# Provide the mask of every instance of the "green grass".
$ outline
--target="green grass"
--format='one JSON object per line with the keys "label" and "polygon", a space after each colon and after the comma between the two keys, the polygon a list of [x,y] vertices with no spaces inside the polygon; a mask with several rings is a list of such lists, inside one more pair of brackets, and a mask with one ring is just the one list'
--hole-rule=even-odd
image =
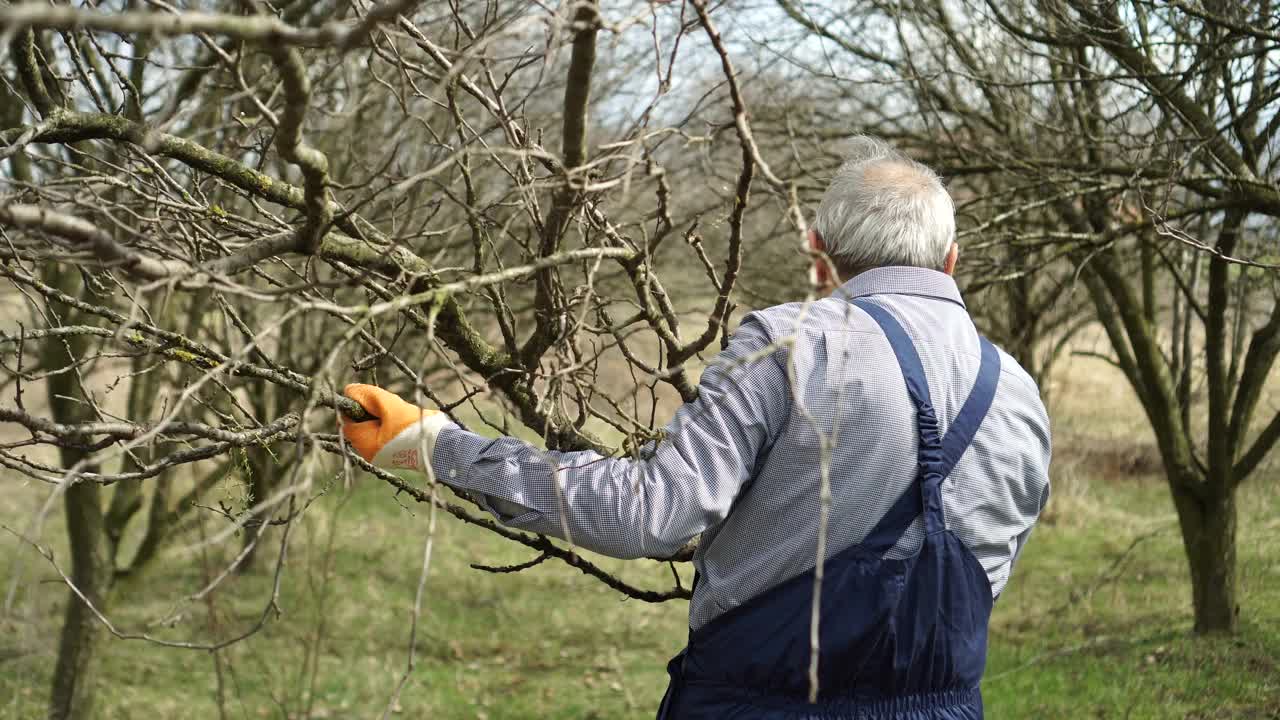
{"label": "green grass", "polygon": [[[1234,639],[1191,638],[1188,590],[1176,527],[1163,486],[1149,479],[1121,485],[1100,482],[1085,496],[1065,494],[1063,503],[1092,516],[1091,523],[1056,512],[1039,528],[994,616],[985,695],[992,718],[1275,718],[1280,711],[1280,537],[1276,495],[1261,488],[1245,490],[1240,549],[1242,632]],[[417,666],[399,701],[404,715],[415,717],[650,717],[663,691],[665,661],[684,641],[684,603],[653,605],[627,600],[569,567],[551,562],[515,575],[494,575],[469,569],[468,563],[504,564],[527,560],[529,552],[440,514],[416,646]],[[294,534],[278,616],[257,635],[222,652],[225,703],[231,717],[300,717],[309,700],[313,717],[371,717],[385,705],[406,666],[411,611],[428,518],[404,510],[378,485],[366,480],[343,502],[337,489],[317,502]],[[159,648],[140,641],[105,640],[98,679],[100,717],[217,717],[214,657],[208,652]],[[6,618],[0,630],[0,713],[0,717],[41,717],[63,593],[45,568],[33,565],[27,571],[45,582],[29,587],[18,617]],[[153,632],[175,641],[227,637],[253,624],[270,595],[271,575],[263,570],[232,581],[214,596],[216,631],[203,603],[187,604],[174,625]],[[135,630],[167,614],[176,599],[204,582],[199,552],[170,555],[154,572],[119,590],[111,617],[124,629]],[[600,560],[634,582],[660,588],[671,579],[664,565]],[[307,682],[306,659],[318,636],[322,637],[314,685]],[[324,583],[326,535],[335,532],[331,579]]]}
{"label": "green grass", "polygon": [[1092,499],[1107,506],[1107,520],[1096,516],[1092,522],[1043,524],[1037,532],[993,618],[990,656],[984,691],[992,717],[1090,718],[1280,718],[1280,514],[1274,491],[1249,490],[1244,493],[1239,546],[1241,629],[1236,638],[1193,638],[1189,586],[1178,530],[1167,493],[1160,483],[1149,479],[1128,487],[1098,489]]}
{"label": "green grass", "polygon": [[[1239,535],[1240,634],[1231,638],[1193,638],[1187,571],[1169,495],[1158,475],[1151,442],[1122,385],[1107,386],[1094,372],[1076,372],[1078,384],[1056,387],[1054,497],[993,616],[985,695],[990,718],[1280,718],[1280,468],[1266,467],[1242,489]],[[366,476],[350,491],[335,486],[313,504],[294,527],[279,606],[259,633],[218,653],[163,648],[140,641],[104,638],[96,684],[100,718],[218,718],[218,668],[229,718],[302,718],[377,717],[406,670],[412,610],[428,523],[424,507],[402,508],[385,486]],[[665,687],[665,663],[684,643],[686,604],[651,605],[627,599],[555,560],[517,574],[495,575],[468,568],[470,562],[499,565],[528,561],[533,553],[443,514],[439,515],[415,648],[416,665],[392,717],[595,718],[651,717]],[[270,599],[272,556],[263,554],[259,570],[228,581],[206,602],[177,603],[200,588],[231,549],[202,549],[196,527],[146,574],[117,589],[109,615],[122,630],[187,641],[229,638],[253,625]],[[0,617],[0,718],[43,718],[65,589],[45,560],[7,538],[0,585],[6,591],[18,567],[21,592],[12,614]],[[0,522],[19,529],[47,490],[8,479],[0,503]],[[666,588],[672,579],[664,564],[600,559],[600,564],[645,587]],[[63,562],[61,521],[56,512],[43,535]],[[221,526],[209,517],[208,534]]]}

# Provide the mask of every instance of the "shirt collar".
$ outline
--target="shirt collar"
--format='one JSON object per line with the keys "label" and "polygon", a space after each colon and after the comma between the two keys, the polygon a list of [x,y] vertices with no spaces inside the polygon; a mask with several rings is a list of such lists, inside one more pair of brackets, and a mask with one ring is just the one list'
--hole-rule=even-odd
{"label": "shirt collar", "polygon": [[906,266],[891,266],[871,269],[863,272],[850,279],[833,292],[832,296],[852,300],[859,297],[880,294],[904,294],[928,297],[950,301],[964,307],[964,303],[953,277],[942,272],[925,268]]}

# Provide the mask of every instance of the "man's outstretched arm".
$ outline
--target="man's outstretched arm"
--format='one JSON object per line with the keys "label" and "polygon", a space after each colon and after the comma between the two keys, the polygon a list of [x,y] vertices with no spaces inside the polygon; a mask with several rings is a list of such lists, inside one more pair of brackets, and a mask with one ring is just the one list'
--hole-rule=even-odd
{"label": "man's outstretched arm", "polygon": [[437,480],[482,496],[489,512],[509,526],[563,538],[567,535],[577,545],[614,557],[663,557],[676,553],[687,541],[724,518],[763,454],[783,427],[790,409],[790,391],[781,351],[775,349],[763,322],[748,314],[730,344],[702,374],[698,398],[679,409],[660,442],[646,447],[639,458],[608,458],[592,451],[560,452],[541,450],[513,437],[487,438],[468,431],[370,386],[349,386],[347,393],[382,420],[344,425],[344,432],[357,451],[378,464],[396,467],[421,467],[417,449],[426,447]]}

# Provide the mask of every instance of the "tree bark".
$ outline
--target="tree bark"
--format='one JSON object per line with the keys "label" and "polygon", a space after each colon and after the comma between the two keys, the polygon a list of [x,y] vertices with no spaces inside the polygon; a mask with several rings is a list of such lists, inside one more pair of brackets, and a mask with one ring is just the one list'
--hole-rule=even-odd
{"label": "tree bark", "polygon": [[1207,499],[1203,499],[1171,482],[1187,557],[1191,573],[1195,632],[1199,634],[1233,633],[1237,630],[1239,610],[1236,593],[1236,546],[1237,510],[1234,490],[1215,488]]}

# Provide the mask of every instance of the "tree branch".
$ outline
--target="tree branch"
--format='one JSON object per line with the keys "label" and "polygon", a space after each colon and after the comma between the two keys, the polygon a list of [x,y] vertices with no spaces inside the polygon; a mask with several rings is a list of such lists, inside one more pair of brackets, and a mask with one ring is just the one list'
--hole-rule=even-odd
{"label": "tree branch", "polygon": [[245,16],[184,10],[179,13],[132,11],[106,13],[68,6],[52,6],[30,3],[0,6],[0,25],[15,33],[30,28],[42,28],[70,31],[87,29],[126,34],[142,34],[165,37],[205,33],[230,36],[242,40],[262,43],[275,46],[334,47],[345,50],[355,45],[366,36],[374,24],[392,19],[395,15],[411,8],[417,2],[401,0],[374,9],[360,22],[329,22],[315,28],[294,27],[272,16]]}
{"label": "tree branch", "polygon": [[84,247],[95,255],[108,267],[117,267],[137,277],[148,280],[165,279],[188,271],[188,267],[182,262],[151,258],[119,243],[108,233],[99,229],[92,223],[77,217],[49,210],[38,206],[14,204],[0,207],[0,224],[28,230],[38,230]]}
{"label": "tree branch", "polygon": [[302,126],[310,100],[310,83],[300,56],[295,49],[273,44],[267,47],[268,53],[280,71],[286,96],[285,109],[278,128],[277,147],[282,157],[299,167],[304,177],[304,198],[307,216],[306,224],[299,234],[299,242],[303,252],[312,253],[317,249],[332,218],[331,204],[327,196],[328,174],[328,160],[323,153],[303,143]]}

